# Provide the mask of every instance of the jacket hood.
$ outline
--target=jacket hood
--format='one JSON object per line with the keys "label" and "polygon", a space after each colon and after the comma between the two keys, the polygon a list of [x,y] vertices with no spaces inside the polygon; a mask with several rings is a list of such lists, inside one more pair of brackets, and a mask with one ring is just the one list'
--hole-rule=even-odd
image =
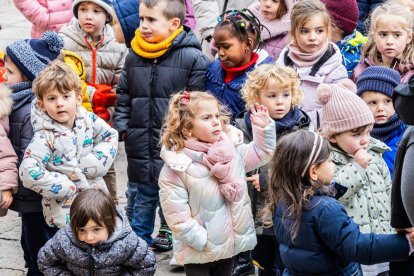
{"label": "jacket hood", "polygon": [[135,35],[135,31],[139,26],[140,19],[139,21],[139,0],[113,0],[112,3],[114,9],[118,20],[122,28],[126,45],[129,49],[131,47],[130,43]]}
{"label": "jacket hood", "polygon": [[201,45],[198,39],[189,27],[183,25],[183,31],[174,39],[168,52],[172,50],[170,49],[175,49],[187,47],[192,47],[201,50]]}
{"label": "jacket hood", "polygon": [[11,89],[10,89],[5,85],[0,85],[0,118],[4,117],[9,116],[12,110],[13,106],[13,100],[11,96]]}

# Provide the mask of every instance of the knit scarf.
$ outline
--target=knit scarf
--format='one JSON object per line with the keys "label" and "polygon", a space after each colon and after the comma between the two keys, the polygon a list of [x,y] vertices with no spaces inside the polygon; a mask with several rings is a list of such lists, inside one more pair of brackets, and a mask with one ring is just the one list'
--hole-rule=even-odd
{"label": "knit scarf", "polygon": [[135,32],[135,36],[131,42],[131,47],[134,52],[138,55],[144,58],[153,59],[157,58],[165,54],[171,45],[173,41],[183,30],[183,26],[182,26],[176,30],[172,33],[170,37],[159,43],[150,43],[144,40],[139,29],[139,27]]}
{"label": "knit scarf", "polygon": [[252,52],[250,60],[250,62],[245,65],[238,67],[231,67],[233,68],[226,67],[222,62],[221,65],[222,67],[225,72],[225,83],[228,83],[234,79],[238,76],[244,73],[247,69],[256,64],[257,61],[259,57],[258,53]]}
{"label": "knit scarf", "polygon": [[386,123],[381,124],[377,124],[375,123],[371,132],[371,136],[379,140],[383,141],[383,142],[387,140],[396,129],[400,128],[401,124],[403,124],[397,113],[394,113]]}
{"label": "knit scarf", "polygon": [[10,86],[10,88],[13,92],[11,96],[13,100],[13,110],[17,110],[24,105],[31,102],[35,97],[32,90],[32,82],[26,81],[28,82],[21,82]]}
{"label": "knit scarf", "polygon": [[311,54],[302,52],[299,48],[298,46],[297,46],[292,42],[287,46],[289,49],[288,55],[295,64],[299,67],[304,67],[313,66],[324,54],[327,51],[329,43],[327,40],[325,44],[324,44],[320,50],[315,53]]}
{"label": "knit scarf", "polygon": [[244,183],[235,173],[235,168],[236,160],[233,149],[234,147],[230,142],[224,132],[220,136],[218,141],[214,143],[204,143],[192,138],[185,140],[185,147],[192,150],[203,153],[203,164],[207,166],[210,170],[210,174],[218,180],[218,186],[221,194],[230,202],[240,200],[243,194],[243,190],[242,186]]}

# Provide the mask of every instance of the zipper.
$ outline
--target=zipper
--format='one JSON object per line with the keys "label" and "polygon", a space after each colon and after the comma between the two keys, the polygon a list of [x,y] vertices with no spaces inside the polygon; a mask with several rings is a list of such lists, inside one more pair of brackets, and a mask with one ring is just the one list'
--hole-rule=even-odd
{"label": "zipper", "polygon": [[[154,59],[152,64],[150,80],[150,86],[151,86],[149,98],[150,98],[150,104],[149,102],[150,110],[150,118],[153,119],[154,117],[154,108],[153,97],[155,93],[155,87],[154,87],[156,80],[156,73],[157,59]],[[149,153],[150,159],[149,174],[149,178],[152,183],[153,177],[153,164],[151,164],[152,159],[153,155],[152,144],[152,136],[153,134],[152,121],[151,119],[148,128],[148,133],[149,133],[148,137]]]}
{"label": "zipper", "polygon": [[95,274],[94,269],[94,259],[93,257],[94,249],[93,247],[89,256],[89,275],[92,276]]}

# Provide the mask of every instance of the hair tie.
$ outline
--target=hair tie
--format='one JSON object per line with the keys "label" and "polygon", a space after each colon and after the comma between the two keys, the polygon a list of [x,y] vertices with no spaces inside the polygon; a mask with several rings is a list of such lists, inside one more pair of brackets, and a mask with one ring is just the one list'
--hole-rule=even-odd
{"label": "hair tie", "polygon": [[184,91],[181,98],[180,103],[187,106],[190,101],[191,94],[189,92],[185,91]]}
{"label": "hair tie", "polygon": [[[323,143],[323,139],[320,136],[320,135],[315,132],[311,132],[314,134],[314,140],[312,150],[308,160],[301,175],[301,177],[304,177],[307,170],[309,166],[313,164],[316,160],[319,155],[322,148]],[[320,141],[319,146],[317,151],[315,152],[318,140]],[[318,139],[319,138],[321,139]]]}

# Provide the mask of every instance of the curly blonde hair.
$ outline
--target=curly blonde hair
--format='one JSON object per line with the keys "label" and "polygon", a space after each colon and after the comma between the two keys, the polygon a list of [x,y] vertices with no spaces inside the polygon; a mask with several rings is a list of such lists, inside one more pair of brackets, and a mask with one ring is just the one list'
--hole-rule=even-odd
{"label": "curly blonde hair", "polygon": [[[382,65],[382,56],[376,46],[373,35],[376,31],[378,27],[378,22],[381,20],[386,20],[385,22],[389,21],[389,16],[393,15],[398,16],[400,23],[402,23],[401,27],[409,33],[413,34],[414,21],[414,17],[412,12],[408,8],[396,3],[390,2],[386,2],[375,9],[371,14],[369,19],[366,24],[371,28],[367,31],[368,37],[368,41],[362,48],[361,61],[364,61],[365,58],[369,58],[374,64],[378,65]],[[404,72],[408,69],[403,65],[410,64],[414,64],[414,39],[412,39],[410,43],[406,45],[401,57],[400,62],[400,69]]]}
{"label": "curly blonde hair", "polygon": [[277,89],[284,90],[290,90],[292,97],[291,107],[301,106],[303,98],[303,94],[302,90],[300,86],[300,81],[296,72],[293,68],[281,65],[273,64],[265,64],[257,67],[251,72],[249,73],[246,81],[241,89],[244,99],[246,103],[246,108],[254,104],[259,103],[259,99],[261,91],[265,88],[269,79],[274,79],[277,83]]}
{"label": "curly blonde hair", "polygon": [[213,101],[217,103],[220,114],[220,119],[223,131],[227,131],[230,120],[230,114],[226,107],[220,103],[213,95],[208,92],[196,91],[190,92],[190,95],[188,103],[183,103],[182,100],[184,91],[172,96],[169,103],[168,112],[162,128],[161,137],[161,143],[171,149],[178,151],[182,150],[184,147],[184,141],[191,137],[191,131],[193,127],[193,121],[195,116],[202,105],[204,103],[208,101]]}

